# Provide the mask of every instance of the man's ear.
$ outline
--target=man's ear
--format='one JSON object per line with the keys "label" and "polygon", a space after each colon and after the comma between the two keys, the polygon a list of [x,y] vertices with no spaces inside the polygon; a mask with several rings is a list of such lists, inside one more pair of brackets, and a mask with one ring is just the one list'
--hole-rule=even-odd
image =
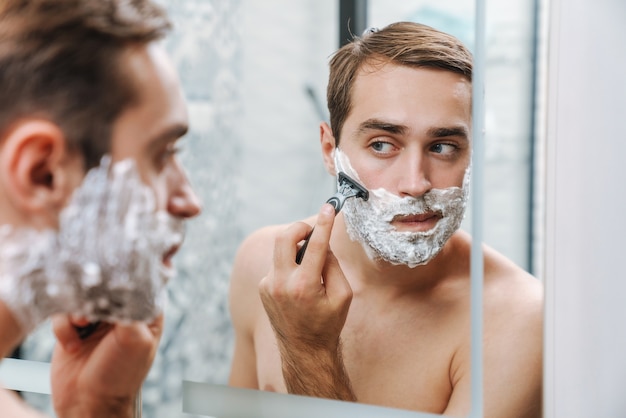
{"label": "man's ear", "polygon": [[7,197],[12,203],[14,209],[29,217],[37,227],[46,227],[55,224],[58,212],[65,204],[73,188],[69,183],[72,177],[66,172],[68,168],[66,164],[70,157],[67,151],[65,136],[59,127],[53,123],[43,119],[28,119],[16,122],[5,134],[1,140],[2,147],[0,151],[0,171]]}
{"label": "man's ear", "polygon": [[333,176],[337,176],[334,158],[335,148],[336,141],[331,128],[325,121],[320,124],[320,140],[324,163],[326,168],[327,172]]}

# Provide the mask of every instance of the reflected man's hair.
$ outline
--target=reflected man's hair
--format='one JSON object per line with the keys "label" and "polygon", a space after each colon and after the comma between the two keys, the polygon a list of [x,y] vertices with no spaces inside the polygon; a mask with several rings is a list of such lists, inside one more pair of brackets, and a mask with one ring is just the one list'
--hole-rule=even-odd
{"label": "reflected man's hair", "polygon": [[460,74],[472,81],[472,56],[468,49],[457,38],[428,26],[411,22],[396,22],[379,30],[371,29],[338,50],[331,58],[329,80],[327,91],[327,101],[332,131],[338,146],[342,127],[351,109],[351,95],[354,83],[360,69],[366,64],[391,62],[395,64],[419,68],[435,68]]}
{"label": "reflected man's hair", "polygon": [[96,165],[103,154],[109,151],[112,125],[121,112],[137,99],[132,81],[119,63],[123,51],[130,46],[146,44],[161,38],[169,31],[171,24],[162,8],[148,0],[1,0],[0,8],[0,135],[19,119],[34,116],[47,119],[59,126],[65,134],[69,149],[83,153],[87,168]]}

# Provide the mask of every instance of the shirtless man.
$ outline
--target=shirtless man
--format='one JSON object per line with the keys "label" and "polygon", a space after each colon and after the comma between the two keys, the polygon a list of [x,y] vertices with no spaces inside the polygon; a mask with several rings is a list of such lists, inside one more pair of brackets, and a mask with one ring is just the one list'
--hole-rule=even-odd
{"label": "shirtless man", "polygon": [[[232,276],[230,300],[236,343],[229,385],[350,401],[456,416],[467,416],[470,410],[470,237],[459,228],[466,202],[471,148],[471,54],[457,39],[428,27],[412,23],[396,23],[377,31],[373,29],[338,51],[331,60],[327,97],[331,124],[320,124],[321,147],[325,165],[331,176],[343,171],[369,189],[369,201],[351,197],[337,217],[329,204],[323,205],[318,215],[291,226],[268,226],[247,237],[237,255]],[[488,418],[524,418],[541,416],[542,348],[542,288],[538,281],[492,249],[484,246],[484,416]],[[294,262],[300,243],[316,225],[301,264]]]}
{"label": "shirtless man", "polygon": [[[0,7],[0,249],[0,353],[4,358],[29,332],[51,314],[59,314],[52,323],[58,342],[52,358],[51,377],[53,403],[58,417],[133,417],[135,398],[151,366],[161,335],[163,320],[157,296],[172,271],[171,260],[182,240],[182,234],[161,234],[160,251],[154,249],[157,241],[145,224],[165,227],[165,221],[182,226],[183,220],[198,214],[201,208],[176,155],[177,140],[187,131],[188,120],[185,104],[175,71],[158,43],[171,26],[163,10],[148,0],[2,0]],[[0,388],[0,417],[41,417],[10,392]],[[77,333],[89,324],[88,319],[100,321],[92,333]],[[163,245],[172,236],[177,243]],[[123,211],[132,206],[134,213]]]}

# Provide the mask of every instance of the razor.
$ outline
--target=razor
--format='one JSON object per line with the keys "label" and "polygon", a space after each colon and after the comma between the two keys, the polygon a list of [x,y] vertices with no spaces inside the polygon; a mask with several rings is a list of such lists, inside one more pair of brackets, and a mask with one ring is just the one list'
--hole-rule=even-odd
{"label": "razor", "polygon": [[[369,192],[363,186],[343,172],[339,172],[338,177],[338,189],[336,193],[326,201],[334,207],[335,211],[335,215],[339,213],[347,199],[353,197],[361,198],[365,201],[367,201],[369,197]],[[296,263],[300,265],[309,241],[314,229],[314,227],[306,238],[303,244],[298,251],[296,255]]]}

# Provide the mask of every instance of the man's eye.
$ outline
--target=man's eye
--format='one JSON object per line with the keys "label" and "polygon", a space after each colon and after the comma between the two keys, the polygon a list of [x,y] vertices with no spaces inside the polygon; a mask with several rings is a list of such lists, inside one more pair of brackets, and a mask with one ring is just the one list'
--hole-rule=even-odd
{"label": "man's eye", "polygon": [[391,152],[393,150],[393,146],[391,143],[379,141],[375,141],[377,142],[373,142],[370,146],[375,152],[384,154],[387,153]]}
{"label": "man's eye", "polygon": [[177,145],[173,144],[172,144],[166,147],[159,153],[158,158],[159,165],[163,165],[167,163],[171,158],[175,156],[181,151],[181,147]]}
{"label": "man's eye", "polygon": [[176,145],[169,145],[164,149],[162,155],[161,153],[161,157],[163,160],[167,160],[171,158],[177,154],[181,151],[180,147]]}
{"label": "man's eye", "polygon": [[450,155],[454,153],[457,149],[457,146],[452,144],[443,143],[439,143],[433,145],[430,150],[435,153],[445,155]]}

